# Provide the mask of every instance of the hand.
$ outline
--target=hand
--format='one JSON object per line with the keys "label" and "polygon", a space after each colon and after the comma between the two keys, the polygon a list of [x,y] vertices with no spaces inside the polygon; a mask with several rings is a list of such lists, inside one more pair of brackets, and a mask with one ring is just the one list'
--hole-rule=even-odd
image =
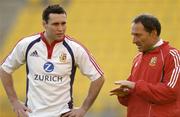
{"label": "hand", "polygon": [[120,97],[124,97],[129,94],[129,88],[119,86],[121,87],[114,89],[110,91],[110,96],[111,96],[115,95]]}
{"label": "hand", "polygon": [[28,116],[27,112],[31,112],[29,113],[33,112],[28,108],[21,102],[17,100],[18,101],[12,102],[13,109],[14,111],[17,115],[17,117],[28,117]]}
{"label": "hand", "polygon": [[84,117],[86,113],[86,111],[82,108],[77,108],[73,109],[69,112],[61,116],[64,117]]}
{"label": "hand", "polygon": [[115,83],[116,85],[120,85],[120,87],[125,87],[131,89],[133,89],[135,87],[135,83],[131,81],[123,80],[119,80],[121,81],[116,81]]}

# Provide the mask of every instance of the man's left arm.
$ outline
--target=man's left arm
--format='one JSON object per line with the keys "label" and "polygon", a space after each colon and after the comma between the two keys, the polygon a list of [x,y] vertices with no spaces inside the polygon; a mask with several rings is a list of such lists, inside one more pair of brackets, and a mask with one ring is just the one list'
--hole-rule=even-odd
{"label": "man's left arm", "polygon": [[89,89],[88,94],[83,103],[81,107],[76,109],[73,109],[68,113],[62,116],[65,117],[72,117],[70,116],[77,117],[84,117],[86,113],[93,103],[98,95],[104,83],[104,79],[105,80],[103,76],[99,77],[101,78],[96,79],[96,80],[91,82]]}
{"label": "man's left arm", "polygon": [[154,104],[166,104],[171,103],[175,101],[179,95],[180,85],[180,57],[178,52],[173,50],[171,54],[170,55],[166,57],[165,64],[163,81],[161,83],[160,81],[155,84],[150,83],[146,81],[142,80],[136,82],[126,81],[120,81],[116,83],[119,85],[124,86],[129,88],[132,89],[133,93],[134,93],[144,99],[144,100]]}
{"label": "man's left arm", "polygon": [[91,80],[91,82],[87,96],[83,102],[81,106],[82,107],[72,109],[71,111],[62,116],[63,117],[84,117],[86,113],[93,103],[98,95],[103,85],[104,81],[104,74],[100,67],[96,62],[94,58],[91,53],[87,50],[88,49],[83,47],[85,46],[79,45],[77,48],[73,50],[75,55],[75,61],[78,68],[80,69],[81,73]]}

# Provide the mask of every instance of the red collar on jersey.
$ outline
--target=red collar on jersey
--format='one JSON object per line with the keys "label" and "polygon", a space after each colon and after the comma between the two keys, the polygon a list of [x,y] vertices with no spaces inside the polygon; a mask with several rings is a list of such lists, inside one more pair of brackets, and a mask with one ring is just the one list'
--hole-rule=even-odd
{"label": "red collar on jersey", "polygon": [[47,47],[48,54],[48,58],[49,60],[52,56],[53,49],[56,44],[60,42],[64,41],[65,35],[64,38],[61,40],[54,40],[50,45],[47,41],[47,40],[44,35],[44,32],[41,32],[40,34],[43,42],[44,42]]}
{"label": "red collar on jersey", "polygon": [[42,38],[42,39],[46,44],[50,45],[56,44],[56,43],[64,41],[65,35],[64,38],[61,40],[55,40],[50,44],[47,42],[47,40],[44,35],[44,32],[41,32],[40,34]]}

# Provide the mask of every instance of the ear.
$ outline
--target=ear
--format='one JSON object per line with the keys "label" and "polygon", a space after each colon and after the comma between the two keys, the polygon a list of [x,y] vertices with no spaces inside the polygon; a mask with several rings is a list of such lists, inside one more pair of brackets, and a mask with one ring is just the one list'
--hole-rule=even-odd
{"label": "ear", "polygon": [[153,37],[157,37],[157,31],[156,30],[152,30],[151,35]]}

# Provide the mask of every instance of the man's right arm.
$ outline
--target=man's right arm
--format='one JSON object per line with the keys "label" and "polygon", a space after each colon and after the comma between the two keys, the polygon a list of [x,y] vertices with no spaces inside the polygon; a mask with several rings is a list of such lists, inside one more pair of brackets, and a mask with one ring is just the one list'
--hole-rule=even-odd
{"label": "man's right arm", "polygon": [[23,116],[21,117],[26,117],[28,116],[26,112],[26,111],[31,112],[31,110],[29,109],[23,104],[19,101],[16,93],[14,87],[13,82],[12,75],[6,72],[1,68],[3,67],[0,67],[0,77],[5,90],[10,102],[12,105],[13,109],[16,113],[18,117]]}
{"label": "man's right arm", "polygon": [[8,96],[10,102],[12,103],[18,100],[17,97],[16,93],[14,89],[12,77],[12,75],[5,72],[2,68],[1,66],[0,71],[0,77],[5,90]]}

